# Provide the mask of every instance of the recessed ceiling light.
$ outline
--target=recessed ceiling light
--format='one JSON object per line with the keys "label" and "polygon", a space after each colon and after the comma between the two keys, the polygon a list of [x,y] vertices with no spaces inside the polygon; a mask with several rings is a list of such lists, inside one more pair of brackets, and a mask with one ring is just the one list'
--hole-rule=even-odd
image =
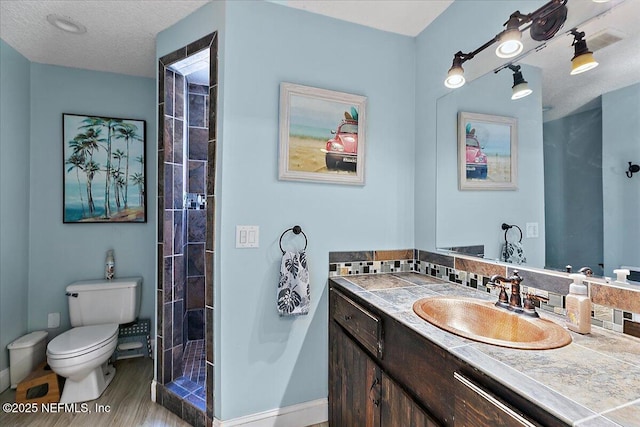
{"label": "recessed ceiling light", "polygon": [[49,14],[46,18],[49,23],[62,30],[74,34],[84,34],[87,30],[85,26],[75,21],[69,17],[59,15],[55,14]]}

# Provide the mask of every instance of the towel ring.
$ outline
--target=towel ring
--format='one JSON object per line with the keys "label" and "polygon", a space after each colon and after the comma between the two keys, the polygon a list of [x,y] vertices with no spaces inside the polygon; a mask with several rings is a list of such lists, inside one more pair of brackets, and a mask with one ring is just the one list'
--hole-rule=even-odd
{"label": "towel ring", "polygon": [[517,228],[520,233],[519,243],[520,242],[521,244],[523,235],[521,228],[518,226],[514,224],[515,225],[509,225],[505,223],[503,223],[501,227],[504,231],[505,229],[505,242],[508,242],[507,236],[508,230],[515,227],[516,228]]}
{"label": "towel ring", "polygon": [[297,235],[301,234],[304,236],[305,240],[305,245],[303,250],[306,250],[308,241],[307,238],[306,234],[302,231],[302,229],[299,225],[295,225],[295,226],[284,231],[281,235],[279,241],[279,246],[282,253],[284,256],[285,252],[282,246],[282,239],[287,232],[291,231],[295,234]]}

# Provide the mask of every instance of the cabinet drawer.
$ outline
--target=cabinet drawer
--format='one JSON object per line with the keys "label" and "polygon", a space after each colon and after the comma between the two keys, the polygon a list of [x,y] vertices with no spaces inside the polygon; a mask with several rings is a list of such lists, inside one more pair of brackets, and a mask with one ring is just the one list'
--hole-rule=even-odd
{"label": "cabinet drawer", "polygon": [[349,332],[357,341],[373,354],[382,360],[382,352],[383,348],[382,341],[382,330],[381,319],[376,315],[370,312],[335,289],[331,289],[333,303],[333,319]]}
{"label": "cabinet drawer", "polygon": [[468,378],[454,371],[455,395],[455,405],[454,426],[469,427],[495,426],[506,427],[538,427],[539,425],[529,420],[519,411],[511,407]]}

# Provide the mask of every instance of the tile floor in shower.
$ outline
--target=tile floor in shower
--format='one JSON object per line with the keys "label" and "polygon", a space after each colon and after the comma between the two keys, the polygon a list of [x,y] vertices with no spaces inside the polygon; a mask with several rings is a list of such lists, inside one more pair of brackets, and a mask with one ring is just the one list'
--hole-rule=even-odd
{"label": "tile floor in shower", "polygon": [[183,376],[178,378],[166,386],[170,391],[193,404],[202,410],[206,410],[206,392],[205,388],[206,370],[205,340],[193,340],[186,343],[183,358]]}

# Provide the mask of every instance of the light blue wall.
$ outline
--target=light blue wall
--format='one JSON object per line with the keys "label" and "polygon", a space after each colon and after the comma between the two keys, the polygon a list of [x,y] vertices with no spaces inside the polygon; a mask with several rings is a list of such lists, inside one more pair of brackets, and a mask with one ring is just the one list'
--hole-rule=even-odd
{"label": "light blue wall", "polygon": [[[54,335],[70,328],[65,290],[66,285],[75,280],[104,277],[104,262],[107,249],[114,248],[117,277],[141,275],[143,279],[141,317],[155,319],[155,262],[156,174],[154,148],[156,144],[155,80],[151,79],[32,63],[31,68],[30,126],[31,142],[30,166],[29,257],[29,329],[46,329],[48,312],[61,312],[61,328],[49,332]],[[147,224],[62,224],[62,113],[71,113],[146,120],[147,148]]]}
{"label": "light blue wall", "polygon": [[[413,247],[413,184],[415,57],[413,39],[391,34],[264,2],[233,2],[227,3],[225,46],[224,129],[221,137],[222,155],[221,278],[219,299],[222,309],[220,346],[222,385],[217,395],[222,401],[220,417],[224,419],[327,397],[327,272],[329,251]],[[290,82],[367,96],[366,186],[361,187],[278,181],[278,102],[280,82]],[[307,233],[313,308],[308,316],[296,319],[278,318],[275,301],[280,255],[278,239],[282,231],[299,223]],[[258,250],[235,249],[235,227],[239,223],[260,225],[261,244]]]}
{"label": "light blue wall", "polygon": [[546,234],[546,267],[556,269],[563,269],[568,264],[573,266],[576,271],[584,266],[590,266],[596,275],[603,276],[602,269],[598,267],[603,261],[603,253],[602,166],[602,108],[597,108],[544,123],[543,127],[544,143]]}
{"label": "light blue wall", "polygon": [[640,267],[640,175],[634,175],[630,180],[625,174],[629,161],[640,165],[640,133],[637,128],[640,121],[640,83],[602,95],[603,162],[604,248],[605,275],[615,277],[612,271],[622,265]]}
{"label": "light blue wall", "polygon": [[[501,223],[516,224],[525,232],[525,224],[529,222],[538,223],[539,237],[526,239],[526,234],[522,241],[527,264],[542,267],[545,260],[544,175],[542,142],[541,71],[536,68],[523,66],[522,71],[534,93],[526,97],[515,101],[510,100],[513,74],[509,69],[497,74],[492,72],[439,99],[437,103],[437,147],[436,246],[447,247],[485,244],[485,258],[499,259],[504,240],[504,232],[501,228]],[[517,118],[518,189],[505,191],[458,191],[457,114],[461,111]],[[519,237],[518,232],[508,235],[511,242]]]}
{"label": "light blue wall", "polygon": [[[415,60],[413,39],[391,34],[264,2],[232,1],[222,6],[209,4],[176,26],[159,35],[157,54],[161,56],[215,30],[223,29],[220,50],[221,94],[219,98],[219,138],[218,227],[216,247],[216,416],[223,420],[327,397],[327,284],[329,251],[413,247],[413,181]],[[367,117],[366,185],[362,187],[278,181],[278,130],[279,86],[282,81],[363,95],[368,98]],[[280,257],[278,239],[282,231],[296,224],[302,225],[309,239],[308,253],[311,277],[312,310],[308,316],[293,319],[278,317],[275,303]],[[235,226],[242,224],[260,225],[260,249],[235,249]],[[224,10],[223,20],[213,12]]]}
{"label": "light blue wall", "polygon": [[29,211],[29,101],[30,93],[29,74],[30,62],[5,42],[0,39],[0,226],[0,372],[8,367],[8,352],[5,345],[27,332],[28,254],[28,241],[29,233],[28,222],[25,218]]}
{"label": "light blue wall", "polygon": [[[443,126],[448,126],[445,130],[449,143],[455,144],[456,129],[453,120],[458,111],[464,111],[513,116],[510,110],[514,104],[520,112],[522,103],[540,102],[538,97],[536,102],[530,97],[520,100],[518,104],[508,101],[506,106],[500,107],[495,93],[476,100],[460,100],[458,105],[450,105],[449,117],[438,112],[438,99],[447,94],[461,91],[448,89],[442,84],[451,65],[454,53],[460,50],[469,53],[496,35],[497,29],[502,27],[505,17],[520,7],[521,11],[531,11],[545,1],[483,1],[457,0],[450,6],[420,34],[416,38],[417,65],[416,80],[416,94],[415,213],[415,246],[422,249],[435,249],[436,239],[436,198],[441,184],[448,185],[449,191],[457,192],[457,185],[452,187],[452,182],[442,183],[436,179],[436,171],[449,166],[454,174],[458,167],[455,159],[448,158],[445,164],[436,164],[437,143],[447,143],[438,139]],[[525,186],[533,185],[542,196],[542,181],[529,184],[526,180],[527,172],[521,163],[520,173],[526,175],[518,181]],[[531,152],[535,147],[524,145],[525,154],[533,155],[532,160],[542,162],[542,151]],[[521,129],[520,138],[527,129],[532,129],[538,118],[532,117]],[[504,220],[520,223],[525,219],[510,214]],[[477,192],[467,192],[465,203],[470,203],[477,196]],[[471,60],[463,65],[469,72],[478,64]],[[543,218],[543,211],[536,209],[531,218]],[[495,78],[507,80],[512,78],[504,71]],[[533,245],[544,245],[544,234]],[[512,82],[502,83],[503,89],[512,86]],[[529,74],[525,73],[526,79],[531,83],[535,83]],[[539,231],[543,233],[543,219],[539,221]],[[439,120],[445,120],[449,125],[441,124]],[[541,143],[541,133],[535,137]],[[500,235],[500,228],[496,231],[497,240]],[[438,239],[447,235],[439,232]],[[495,240],[488,244],[495,248]]]}

